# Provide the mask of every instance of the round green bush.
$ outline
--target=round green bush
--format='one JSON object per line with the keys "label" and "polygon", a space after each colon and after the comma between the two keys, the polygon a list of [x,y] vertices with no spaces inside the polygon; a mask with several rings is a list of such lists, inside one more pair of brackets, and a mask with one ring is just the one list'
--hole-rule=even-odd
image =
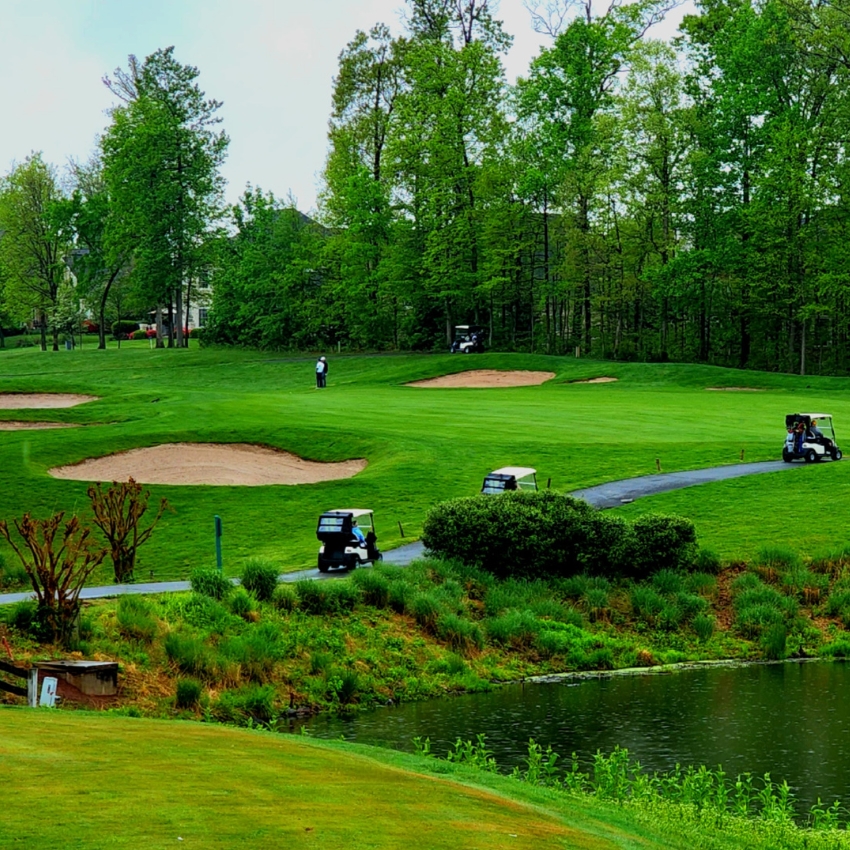
{"label": "round green bush", "polygon": [[256,605],[254,600],[245,588],[239,586],[230,597],[230,608],[233,614],[247,620],[255,609]]}
{"label": "round green bush", "polygon": [[278,582],[278,570],[276,566],[267,560],[256,558],[246,560],[241,577],[242,586],[251,593],[260,601],[270,601]]}

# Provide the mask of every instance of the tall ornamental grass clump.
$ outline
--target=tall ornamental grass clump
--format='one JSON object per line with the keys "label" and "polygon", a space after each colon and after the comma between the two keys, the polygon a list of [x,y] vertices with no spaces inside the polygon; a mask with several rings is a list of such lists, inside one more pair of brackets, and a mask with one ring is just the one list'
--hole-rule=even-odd
{"label": "tall ornamental grass clump", "polygon": [[205,567],[195,567],[190,574],[190,584],[193,591],[219,601],[225,599],[233,589],[231,582],[217,569]]}
{"label": "tall ornamental grass clump", "polygon": [[643,577],[664,569],[680,570],[690,567],[697,556],[696,535],[693,523],[684,518],[650,515],[641,516],[631,524],[620,518],[599,512],[584,501],[550,491],[536,492],[511,492],[498,496],[482,495],[443,502],[430,509],[423,528],[423,540],[427,548],[441,557],[458,560],[502,578],[514,577],[535,578],[568,577],[583,573]]}
{"label": "tall ornamental grass clump", "polygon": [[262,602],[266,602],[271,600],[278,582],[278,569],[269,561],[259,558],[251,558],[246,561],[241,576],[241,583],[246,590],[254,595],[256,599]]}

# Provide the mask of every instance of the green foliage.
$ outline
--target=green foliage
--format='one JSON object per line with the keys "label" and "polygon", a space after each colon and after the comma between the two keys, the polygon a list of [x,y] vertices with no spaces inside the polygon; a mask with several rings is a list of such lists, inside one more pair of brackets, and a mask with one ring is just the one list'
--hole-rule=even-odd
{"label": "green foliage", "polygon": [[240,622],[222,603],[211,597],[194,591],[187,597],[177,599],[167,604],[175,621],[182,620],[191,625],[214,634],[222,634],[232,628]]}
{"label": "green foliage", "polygon": [[163,646],[166,656],[181,672],[207,680],[214,679],[216,674],[215,663],[209,648],[200,637],[173,631],[166,635]]}
{"label": "green foliage", "polygon": [[390,581],[385,575],[374,569],[368,570],[356,570],[351,579],[354,585],[358,587],[364,603],[379,608],[384,608],[389,605],[390,595]]}
{"label": "green foliage", "polygon": [[795,551],[783,546],[767,546],[759,549],[755,561],[755,565],[772,568],[779,572],[787,572],[802,567],[802,562],[800,557]]}
{"label": "green foliage", "polygon": [[437,624],[441,611],[441,606],[433,591],[429,592],[421,592],[417,593],[411,598],[409,606],[409,612],[413,617],[419,626],[431,632],[435,632]]}
{"label": "green foliage", "polygon": [[699,614],[693,619],[692,626],[695,633],[700,640],[704,642],[710,640],[714,633],[715,627],[715,621],[712,616],[704,614]]}
{"label": "green foliage", "polygon": [[256,610],[256,602],[244,587],[237,587],[230,597],[229,602],[230,609],[233,614],[246,620],[251,618]]}
{"label": "green foliage", "polygon": [[190,574],[190,583],[193,591],[217,600],[224,600],[233,590],[233,584],[217,569],[205,567],[195,567]]}
{"label": "green foliage", "polygon": [[347,613],[353,610],[359,599],[357,588],[348,581],[322,581],[300,580],[295,584],[301,610],[311,614],[321,615]]}
{"label": "green foliage", "polygon": [[786,657],[787,635],[787,630],[784,623],[775,623],[766,627],[763,632],[761,638],[761,644],[765,657],[770,660],[780,660]]}
{"label": "green foliage", "polygon": [[241,676],[251,681],[266,682],[271,680],[275,664],[282,654],[281,636],[279,631],[272,626],[261,626],[250,629],[242,635],[228,636],[220,642],[218,649],[221,656],[227,662],[238,665]]}
{"label": "green foliage", "polygon": [[278,568],[269,561],[258,558],[253,558],[246,561],[243,567],[241,578],[242,586],[260,601],[270,601],[278,583]]}
{"label": "green foliage", "polygon": [[549,491],[535,492],[508,492],[496,498],[483,495],[441,503],[431,508],[424,524],[423,541],[430,550],[444,557],[455,558],[504,578],[511,577],[574,576],[583,571],[608,575],[622,573],[649,575],[660,569],[681,569],[691,566],[696,556],[696,537],[693,524],[684,518],[649,515],[638,518],[631,527],[620,518],[595,511],[584,502]]}
{"label": "green foliage", "polygon": [[500,616],[487,620],[486,627],[489,639],[498,644],[520,648],[525,648],[531,646],[541,629],[541,622],[529,611],[511,610]]}
{"label": "green foliage", "polygon": [[243,726],[250,726],[255,724],[268,725],[277,715],[275,704],[275,690],[271,684],[265,685],[249,685],[241,688],[223,691],[220,697],[211,707],[212,716],[217,720]]}
{"label": "green foliage", "polygon": [[148,643],[154,639],[158,632],[158,624],[156,619],[153,615],[150,603],[141,596],[133,595],[126,595],[119,599],[116,615],[119,630],[124,637]]}
{"label": "green foliage", "polygon": [[697,553],[693,563],[693,569],[699,573],[715,575],[721,571],[722,567],[722,559],[713,550],[701,547]]}
{"label": "green foliage", "polygon": [[178,680],[176,689],[175,704],[177,708],[186,709],[196,708],[200,700],[202,692],[202,687],[201,683],[194,679],[189,678]]}
{"label": "green foliage", "polygon": [[279,611],[289,613],[297,609],[299,602],[297,591],[290,583],[279,583],[275,588],[272,597],[272,603]]}

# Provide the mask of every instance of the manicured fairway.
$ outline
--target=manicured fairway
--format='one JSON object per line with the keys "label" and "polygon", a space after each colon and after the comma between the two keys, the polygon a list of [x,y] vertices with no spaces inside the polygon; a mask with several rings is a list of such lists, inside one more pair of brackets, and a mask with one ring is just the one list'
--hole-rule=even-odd
{"label": "manicured fairway", "polygon": [[[313,389],[312,358],[226,350],[153,351],[141,342],[118,350],[47,353],[29,350],[0,352],[0,391],[80,392],[99,396],[101,400],[66,410],[3,411],[0,418],[82,423],[92,427],[44,431],[4,431],[0,437],[0,516],[8,519],[27,510],[41,516],[55,509],[86,511],[86,483],[49,478],[50,467],[138,447],[184,441],[257,443],[277,447],[313,460],[334,461],[366,457],[369,466],[353,479],[308,485],[254,487],[150,486],[154,496],[166,495],[177,513],[167,516],[140,559],[139,578],[183,578],[192,566],[214,560],[213,515],[224,518],[225,569],[235,574],[250,553],[269,557],[286,569],[314,564],[316,518],[323,509],[364,505],[375,509],[380,543],[386,548],[401,544],[400,522],[408,540],[418,535],[428,505],[449,497],[476,493],[485,472],[505,464],[536,466],[541,482],[564,491],[655,471],[658,458],[664,472],[737,462],[743,449],[747,460],[776,459],[784,438],[784,413],[820,409],[835,414],[839,440],[850,425],[850,380],[739,372],[702,366],[606,363],[533,355],[393,355],[332,358],[328,389]],[[850,514],[850,461],[820,464],[792,475],[770,475],[695,488],[637,503],[630,511],[658,508],[695,516],[702,541],[729,556],[750,554],[762,544],[788,544],[803,551],[842,544]],[[501,389],[433,389],[406,387],[407,382],[468,368],[545,370],[557,376],[541,386]],[[571,385],[570,380],[614,375],[616,383]],[[707,387],[758,387],[762,392],[709,392]]]}
{"label": "manicured fairway", "polygon": [[304,741],[294,737],[215,726],[68,713],[0,708],[0,760],[6,808],[0,822],[0,846],[95,849],[106,847],[159,848],[395,848],[409,847],[484,850],[488,848],[571,848],[578,850],[675,847],[663,840],[641,837],[646,831],[612,808],[595,807],[615,823],[606,826],[591,805],[545,804],[546,796],[528,788],[529,803],[495,791],[423,774],[412,757],[375,751],[356,749]]}

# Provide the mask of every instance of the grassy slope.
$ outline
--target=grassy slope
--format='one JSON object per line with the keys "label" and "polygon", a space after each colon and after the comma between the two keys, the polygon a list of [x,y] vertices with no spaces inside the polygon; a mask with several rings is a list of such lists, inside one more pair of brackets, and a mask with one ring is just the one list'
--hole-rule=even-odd
{"label": "grassy slope", "polygon": [[[56,481],[45,474],[51,466],[140,446],[184,440],[264,442],[319,461],[368,457],[369,467],[353,480],[296,487],[151,487],[155,496],[166,495],[178,513],[167,517],[140,559],[140,576],[183,577],[193,565],[213,559],[212,515],[224,517],[226,568],[235,573],[246,554],[264,554],[288,568],[313,564],[315,517],[326,508],[354,503],[374,508],[383,547],[399,545],[398,521],[409,536],[417,534],[428,505],[443,498],[476,492],[486,471],[507,463],[534,465],[543,481],[565,490],[654,471],[657,457],[666,471],[736,462],[744,448],[747,460],[776,459],[784,436],[783,414],[802,409],[825,409],[835,415],[839,432],[850,417],[847,379],[805,378],[686,365],[618,364],[530,355],[333,357],[329,388],[319,393],[312,386],[312,359],[232,350],[152,351],[142,342],[118,350],[46,353],[26,349],[0,353],[0,391],[77,391],[98,394],[102,400],[67,411],[0,411],[2,418],[50,419],[98,426],[64,431],[4,432],[0,444],[0,517],[11,517],[27,509],[41,515],[55,509],[80,510],[86,507],[85,482]],[[625,510],[673,509],[696,518],[703,542],[726,555],[747,555],[764,542],[788,544],[802,550],[842,543],[850,502],[841,498],[850,488],[850,463],[818,466],[794,473],[793,485],[779,474],[695,488],[650,500]],[[407,381],[468,368],[549,369],[559,377],[541,387],[488,390],[437,390],[403,387]],[[788,521],[792,492],[794,505],[816,504],[825,522]],[[617,375],[619,384],[569,385],[564,381],[601,375]],[[706,392],[706,387],[743,385],[766,389],[760,393]]]}
{"label": "grassy slope", "polygon": [[4,793],[18,804],[7,807],[0,822],[0,845],[76,848],[139,847],[233,848],[250,847],[396,848],[414,845],[425,848],[570,848],[574,850],[619,850],[689,847],[729,848],[746,846],[721,835],[695,843],[670,823],[645,825],[626,810],[587,799],[566,798],[508,780],[402,754],[228,728],[93,715],[0,709],[0,748]]}

